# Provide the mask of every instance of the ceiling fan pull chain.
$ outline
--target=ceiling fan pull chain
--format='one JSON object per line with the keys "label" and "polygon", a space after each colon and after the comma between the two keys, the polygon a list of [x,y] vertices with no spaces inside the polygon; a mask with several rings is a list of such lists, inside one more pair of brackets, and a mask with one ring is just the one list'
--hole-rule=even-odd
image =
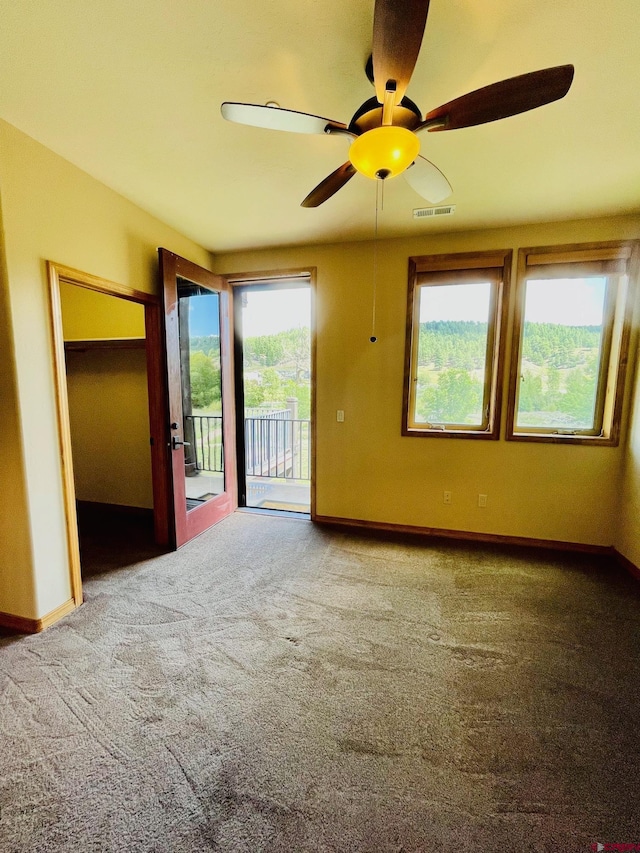
{"label": "ceiling fan pull chain", "polygon": [[377,337],[375,333],[376,319],[377,272],[378,229],[378,216],[381,199],[383,206],[384,194],[384,181],[379,179],[376,182],[376,196],[375,215],[374,238],[373,265],[373,290],[372,313],[372,323],[370,340],[371,344],[377,342]]}

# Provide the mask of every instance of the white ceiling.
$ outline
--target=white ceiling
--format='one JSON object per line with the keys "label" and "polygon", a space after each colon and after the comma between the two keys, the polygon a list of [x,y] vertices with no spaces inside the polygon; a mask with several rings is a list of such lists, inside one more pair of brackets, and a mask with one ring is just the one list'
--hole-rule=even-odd
{"label": "white ceiling", "polygon": [[[281,106],[346,122],[373,90],[363,71],[370,50],[374,0],[59,0],[0,0],[0,116],[175,228],[213,251],[370,238],[373,234],[375,183],[359,175],[319,209],[301,209],[299,204],[313,186],[347,159],[348,139],[283,133],[227,123],[219,115],[223,99],[259,103],[275,99]],[[562,100],[526,114],[475,128],[421,136],[423,153],[447,175],[454,189],[455,218],[413,221],[412,208],[428,206],[400,177],[387,182],[379,234],[395,236],[531,221],[575,218],[640,211],[640,0],[432,0],[420,56],[407,94],[425,111],[488,83],[549,66],[573,63],[577,70],[571,92]]]}

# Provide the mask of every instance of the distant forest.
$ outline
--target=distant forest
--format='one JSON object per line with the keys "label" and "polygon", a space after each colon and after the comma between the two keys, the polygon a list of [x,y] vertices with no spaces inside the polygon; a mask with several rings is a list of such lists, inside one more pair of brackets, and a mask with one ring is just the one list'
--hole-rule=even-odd
{"label": "distant forest", "polygon": [[[546,323],[526,323],[523,336],[522,371],[518,410],[520,421],[532,426],[550,423],[568,427],[587,427],[591,425],[595,398],[599,350],[602,330],[600,326],[570,326]],[[418,385],[416,395],[416,413],[419,420],[428,423],[480,423],[482,414],[487,336],[487,323],[458,321],[435,321],[420,323],[418,357]]]}
{"label": "distant forest", "polygon": [[[570,326],[546,323],[527,323],[524,328],[521,377],[517,422],[521,425],[554,425],[567,428],[585,428],[591,426],[596,395],[599,352],[602,330],[600,326]],[[417,420],[427,423],[473,424],[482,421],[487,332],[487,323],[456,321],[434,321],[420,324],[416,400]],[[268,335],[246,338],[244,342],[245,406],[249,409],[260,407],[285,408],[287,398],[297,398],[299,418],[308,418],[310,409],[309,329],[301,328]],[[191,339],[191,378],[193,407],[202,411],[220,410],[220,385],[219,342],[217,335]]]}
{"label": "distant forest", "polygon": [[215,352],[219,352],[219,336],[215,335],[190,337],[190,349],[192,352],[196,351],[200,351],[206,354],[212,351]]}
{"label": "distant forest", "polygon": [[[486,350],[487,323],[467,321],[434,321],[420,323],[419,365],[433,364],[437,369],[446,366],[464,369],[483,368]],[[578,366],[583,360],[581,352],[585,350],[597,350],[600,342],[601,326],[569,326],[546,323],[526,323],[524,337],[524,360],[543,366],[549,363],[558,368],[568,368]]]}
{"label": "distant forest", "polygon": [[245,410],[259,407],[286,408],[288,399],[294,398],[298,400],[298,418],[307,420],[310,416],[310,328],[302,327],[280,332],[276,334],[244,338],[244,380]]}
{"label": "distant forest", "polygon": [[[296,398],[298,402],[298,417],[304,419],[310,417],[310,330],[306,328],[297,328],[275,334],[244,338],[245,407],[250,409],[264,407],[280,409],[286,407],[288,398]],[[219,351],[219,336],[191,337],[190,347],[191,388],[193,408],[202,411],[219,411],[221,397]]]}

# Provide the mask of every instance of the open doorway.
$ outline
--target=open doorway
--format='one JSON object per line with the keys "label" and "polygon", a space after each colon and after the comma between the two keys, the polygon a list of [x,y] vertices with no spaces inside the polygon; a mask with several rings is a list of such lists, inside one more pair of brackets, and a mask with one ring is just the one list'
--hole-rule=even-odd
{"label": "open doorway", "polygon": [[153,515],[153,495],[150,444],[149,407],[144,307],[140,304],[61,281],[60,292],[66,364],[67,393],[82,573],[84,577],[137,562],[155,553]]}
{"label": "open doorway", "polygon": [[167,431],[164,401],[165,370],[160,345],[161,313],[159,297],[48,261],[48,271],[54,367],[71,590],[76,605],[83,603],[82,578],[78,522],[101,535],[112,554],[118,551],[116,539],[124,546],[133,542],[131,527],[141,525],[143,549],[165,550],[172,544],[167,496]]}
{"label": "open doorway", "polygon": [[313,289],[310,275],[264,279],[248,282],[234,281],[234,324],[235,330],[238,470],[239,506],[265,511],[295,513],[304,517],[312,513],[313,495]]}

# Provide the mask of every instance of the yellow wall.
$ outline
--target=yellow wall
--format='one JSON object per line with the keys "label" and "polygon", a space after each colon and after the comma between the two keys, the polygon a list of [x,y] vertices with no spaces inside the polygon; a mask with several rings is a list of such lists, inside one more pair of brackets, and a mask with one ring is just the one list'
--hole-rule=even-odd
{"label": "yellow wall", "polygon": [[146,366],[145,350],[126,349],[67,353],[67,380],[75,488],[78,500],[137,507],[153,508]]}
{"label": "yellow wall", "polygon": [[[547,224],[378,242],[377,344],[369,343],[371,317],[373,244],[369,242],[221,254],[214,257],[215,271],[222,273],[317,266],[317,515],[611,546],[616,534],[617,494],[624,448],[420,438],[401,436],[401,417],[408,257],[417,255],[638,237],[640,218],[624,218]],[[478,493],[489,495],[486,509],[477,507]],[[452,491],[452,505],[443,505],[442,491]],[[336,423],[336,409],[345,411],[345,423]]]}
{"label": "yellow wall", "polygon": [[34,579],[29,571],[14,573],[13,566],[30,566],[32,556],[28,525],[19,522],[27,515],[26,489],[19,415],[17,405],[17,381],[10,313],[7,270],[4,252],[4,236],[2,224],[2,209],[0,203],[0,403],[3,415],[3,427],[0,434],[0,498],[2,509],[0,513],[0,611],[24,613],[28,611],[34,598]]}
{"label": "yellow wall", "polygon": [[145,336],[144,307],[140,304],[131,302],[125,299],[102,293],[61,281],[60,286],[64,340],[73,340],[116,338],[132,338]]}
{"label": "yellow wall", "polygon": [[[635,390],[631,420],[626,448],[620,491],[619,516],[619,524],[615,542],[616,549],[637,566],[640,567],[640,350],[637,351],[635,362],[635,373],[634,382]],[[639,288],[636,313],[637,325],[640,325],[640,288]],[[630,363],[631,369],[634,367],[633,358]]]}
{"label": "yellow wall", "polygon": [[0,122],[0,189],[4,227],[9,323],[12,333],[10,360],[14,366],[17,385],[5,382],[1,390],[18,415],[11,469],[3,471],[0,515],[3,519],[1,530],[10,529],[13,538],[0,554],[0,610],[28,618],[40,618],[68,600],[70,593],[53,377],[45,263],[47,259],[150,293],[157,289],[157,246],[163,246],[202,265],[210,264],[206,251],[6,123]]}
{"label": "yellow wall", "polygon": [[[638,468],[640,428],[637,410],[629,449],[561,446],[400,437],[400,428],[408,256],[421,254],[636,237],[640,234],[640,218],[626,217],[379,242],[378,344],[370,345],[372,243],[361,243],[239,253],[215,257],[218,272],[312,266],[318,267],[317,514],[606,545],[614,544],[638,563]],[[157,246],[163,246],[202,265],[210,265],[207,252],[6,123],[0,121],[0,196],[4,234],[4,262],[0,264],[1,399],[5,413],[0,481],[0,611],[40,619],[70,598],[51,352],[45,263],[47,259],[151,293],[157,288]],[[617,533],[618,491],[623,481],[628,509]],[[441,503],[444,488],[454,493],[451,507]],[[479,491],[490,497],[483,511],[476,506]],[[335,409],[345,409],[345,424],[336,424]]]}

